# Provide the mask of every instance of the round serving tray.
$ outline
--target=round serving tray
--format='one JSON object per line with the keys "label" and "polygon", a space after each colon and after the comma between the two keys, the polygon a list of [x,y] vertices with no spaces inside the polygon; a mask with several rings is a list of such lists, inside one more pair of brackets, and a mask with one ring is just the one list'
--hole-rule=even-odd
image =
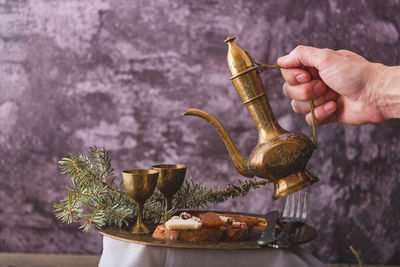
{"label": "round serving tray", "polygon": [[[99,230],[96,230],[101,234],[118,240],[145,245],[178,248],[205,249],[236,250],[234,249],[263,249],[257,243],[257,241],[260,237],[266,225],[266,222],[262,215],[243,213],[216,211],[218,214],[227,216],[232,215],[243,215],[257,218],[260,222],[258,226],[254,227],[251,233],[249,241],[231,242],[194,242],[172,241],[159,240],[155,239],[149,234],[133,234],[126,230],[116,227],[110,227]],[[312,227],[306,224],[303,224],[291,235],[290,240],[293,245],[300,245],[312,241],[317,235],[317,231]],[[209,211],[190,211],[191,214],[198,214]],[[151,229],[155,229],[155,225],[148,227]],[[277,231],[279,232],[280,228],[278,225]]]}

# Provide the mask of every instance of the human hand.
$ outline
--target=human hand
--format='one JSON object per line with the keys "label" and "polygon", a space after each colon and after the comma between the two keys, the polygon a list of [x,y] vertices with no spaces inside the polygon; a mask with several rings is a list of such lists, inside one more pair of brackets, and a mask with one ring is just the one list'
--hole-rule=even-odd
{"label": "human hand", "polygon": [[294,111],[298,113],[305,114],[307,123],[311,125],[311,118],[309,100],[314,99],[316,124],[321,125],[328,123],[335,122],[354,125],[358,125],[370,122],[380,122],[385,119],[378,105],[375,81],[374,79],[379,68],[383,68],[383,65],[370,62],[355,53],[345,50],[334,51],[329,49],[321,49],[305,46],[298,46],[289,54],[278,59],[278,63],[281,67],[281,71],[285,81],[283,88],[285,96],[293,99],[291,104]]}

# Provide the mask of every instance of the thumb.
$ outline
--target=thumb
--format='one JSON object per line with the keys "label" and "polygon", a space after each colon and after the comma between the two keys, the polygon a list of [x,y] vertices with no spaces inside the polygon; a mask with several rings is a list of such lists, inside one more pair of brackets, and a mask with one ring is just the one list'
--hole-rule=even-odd
{"label": "thumb", "polygon": [[298,46],[287,55],[282,57],[278,58],[277,63],[283,68],[292,68],[305,66],[308,67],[314,67],[319,70],[321,70],[322,65],[332,53],[332,50],[328,49],[323,49],[307,46],[303,46]]}

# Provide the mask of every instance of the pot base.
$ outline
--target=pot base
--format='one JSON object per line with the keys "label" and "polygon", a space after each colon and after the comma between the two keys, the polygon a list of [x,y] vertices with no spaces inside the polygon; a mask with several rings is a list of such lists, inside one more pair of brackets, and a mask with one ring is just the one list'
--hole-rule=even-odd
{"label": "pot base", "polygon": [[301,190],[302,189],[311,185],[319,181],[318,177],[314,176],[307,171],[300,171],[287,176],[282,178],[278,180],[274,183],[274,192],[272,198],[275,200],[282,198],[288,195]]}

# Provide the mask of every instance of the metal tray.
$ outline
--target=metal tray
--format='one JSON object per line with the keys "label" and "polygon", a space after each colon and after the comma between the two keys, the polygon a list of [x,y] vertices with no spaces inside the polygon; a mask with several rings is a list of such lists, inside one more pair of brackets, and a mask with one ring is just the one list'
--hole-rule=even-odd
{"label": "metal tray", "polygon": [[[139,235],[141,234],[131,234],[128,230],[115,227],[110,227],[98,230],[99,233],[105,236],[111,237],[118,240],[145,245],[178,248],[202,249],[225,250],[248,249],[264,249],[256,243],[260,236],[266,225],[266,222],[262,215],[246,213],[216,211],[218,214],[227,216],[232,215],[243,215],[257,218],[260,223],[258,226],[254,227],[251,233],[249,241],[231,242],[194,242],[172,241],[159,240],[155,239],[149,234]],[[312,227],[306,224],[304,224],[297,230],[295,234],[291,236],[291,243],[294,245],[300,245],[312,241],[317,235],[317,231]],[[192,214],[198,214],[209,211],[188,211]],[[150,225],[149,229],[155,229],[156,225]],[[280,231],[279,225],[277,231]]]}

